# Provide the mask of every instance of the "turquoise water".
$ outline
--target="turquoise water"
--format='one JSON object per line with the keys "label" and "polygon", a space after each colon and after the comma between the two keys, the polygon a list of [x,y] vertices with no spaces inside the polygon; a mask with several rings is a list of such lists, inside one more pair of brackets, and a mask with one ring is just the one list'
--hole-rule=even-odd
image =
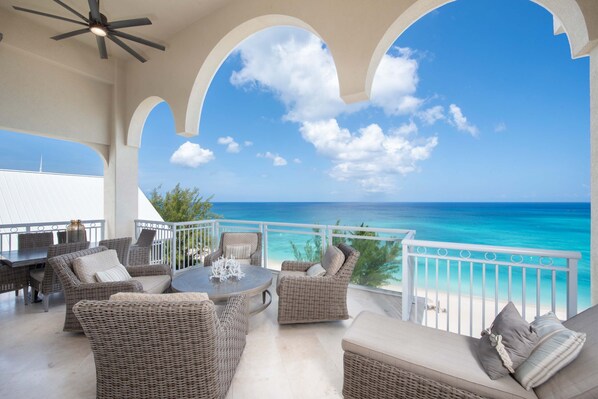
{"label": "turquoise water", "polygon": [[[581,252],[582,258],[579,263],[579,304],[581,309],[590,305],[590,203],[584,203],[214,203],[214,212],[228,219],[236,219],[279,222],[333,224],[339,219],[343,225],[358,225],[364,223],[372,227],[378,227],[416,230],[416,239],[438,241],[576,251]],[[269,257],[276,260],[288,259],[292,254],[288,238],[269,241]],[[527,286],[535,286],[535,275],[527,274]],[[494,269],[488,268],[487,275],[494,277]],[[520,281],[521,275],[514,274],[514,282]],[[564,296],[559,291],[558,301],[562,303]],[[500,273],[501,282],[508,277]],[[451,282],[456,278],[451,270]]]}

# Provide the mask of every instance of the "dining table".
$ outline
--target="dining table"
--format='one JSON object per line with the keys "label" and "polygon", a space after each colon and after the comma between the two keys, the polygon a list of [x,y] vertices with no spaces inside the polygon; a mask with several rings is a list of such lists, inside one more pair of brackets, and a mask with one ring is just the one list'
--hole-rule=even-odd
{"label": "dining table", "polygon": [[8,250],[0,252],[0,262],[14,268],[21,267],[32,266],[38,264],[45,263],[47,259],[48,246],[33,248]]}

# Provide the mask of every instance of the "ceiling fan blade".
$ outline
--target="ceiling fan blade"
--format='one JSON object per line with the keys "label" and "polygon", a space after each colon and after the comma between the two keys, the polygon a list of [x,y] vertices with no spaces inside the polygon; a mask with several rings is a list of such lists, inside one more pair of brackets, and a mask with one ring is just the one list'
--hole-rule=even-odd
{"label": "ceiling fan blade", "polygon": [[160,50],[165,51],[165,46],[146,40],[123,32],[115,31],[110,31],[110,34],[117,36],[142,44],[155,48]]}
{"label": "ceiling fan blade", "polygon": [[96,36],[96,39],[100,55],[101,58],[103,59],[107,59],[108,57],[105,39],[104,37]]}
{"label": "ceiling fan blade", "polygon": [[82,19],[86,22],[89,22],[88,18],[87,18],[83,15],[71,7],[59,0],[54,0],[54,2],[55,2],[63,7],[68,10],[75,15],[76,15]]}
{"label": "ceiling fan blade", "polygon": [[92,20],[96,22],[101,22],[101,15],[99,9],[99,5],[97,0],[88,0],[89,7]]}
{"label": "ceiling fan blade", "polygon": [[89,25],[83,22],[71,19],[59,16],[38,11],[24,8],[16,6],[13,6],[14,9],[20,11],[26,12],[34,14],[48,17],[65,21],[85,26]]}
{"label": "ceiling fan blade", "polygon": [[91,31],[88,28],[82,29],[69,32],[51,37],[51,39],[57,40],[57,41],[78,35],[90,32]]}
{"label": "ceiling fan blade", "polygon": [[110,22],[107,26],[112,29],[117,29],[131,27],[149,25],[153,24],[152,23],[148,18],[138,18],[136,19],[132,19],[117,21]]}
{"label": "ceiling fan blade", "polygon": [[119,46],[143,63],[147,60],[144,58],[134,50],[126,44],[112,34],[114,32],[112,32],[107,35],[107,37]]}

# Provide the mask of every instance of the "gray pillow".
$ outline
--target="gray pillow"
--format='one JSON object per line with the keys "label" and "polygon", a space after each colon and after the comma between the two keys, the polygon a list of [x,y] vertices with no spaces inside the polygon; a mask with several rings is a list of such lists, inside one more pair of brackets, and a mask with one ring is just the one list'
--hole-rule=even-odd
{"label": "gray pillow", "polygon": [[323,259],[321,263],[323,268],[326,270],[326,275],[335,275],[339,271],[343,264],[345,260],[344,253],[340,249],[335,246],[329,246],[326,251]]}
{"label": "gray pillow", "polygon": [[478,357],[484,369],[491,379],[496,380],[514,372],[529,356],[540,339],[533,327],[523,319],[512,302],[509,302],[497,316],[492,325],[489,329],[484,331],[478,345],[477,351]]}

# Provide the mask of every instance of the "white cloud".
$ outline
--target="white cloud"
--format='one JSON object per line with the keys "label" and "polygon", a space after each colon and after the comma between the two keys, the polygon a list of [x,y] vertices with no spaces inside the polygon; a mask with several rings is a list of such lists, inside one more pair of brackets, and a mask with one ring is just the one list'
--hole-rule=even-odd
{"label": "white cloud", "polygon": [[439,120],[445,119],[444,111],[444,107],[440,105],[436,105],[438,106],[431,107],[425,110],[423,110],[417,113],[418,118],[419,118],[427,125],[432,125]]}
{"label": "white cloud", "polygon": [[244,146],[248,147],[253,146],[253,142],[251,141],[244,141]]}
{"label": "white cloud", "polygon": [[340,127],[334,118],[327,121],[315,122],[305,122],[300,129],[302,135],[305,140],[313,144],[317,151],[331,160],[334,165],[329,174],[334,178],[341,181],[352,180],[357,181],[364,190],[372,192],[378,192],[388,190],[394,186],[394,178],[398,175],[404,175],[417,170],[417,162],[428,158],[438,143],[437,137],[417,140],[408,140],[405,135],[398,132],[392,132],[386,135],[377,124],[373,124],[354,133]]}
{"label": "white cloud", "polygon": [[412,53],[409,49],[403,48],[397,48],[398,52],[398,56],[394,56],[387,54],[384,55],[377,69],[372,85],[371,100],[373,104],[383,109],[386,114],[391,115],[402,115],[414,113],[421,105],[424,101],[414,96],[419,80],[417,72],[418,68],[418,63],[415,59],[411,58]]}
{"label": "white cloud", "polygon": [[408,136],[414,134],[418,132],[418,128],[412,119],[408,124],[402,124],[399,128],[392,130],[392,133],[395,134],[403,136]]}
{"label": "white cloud", "polygon": [[171,163],[195,168],[216,158],[211,150],[203,148],[198,144],[187,141],[178,148],[172,155],[170,159]]}
{"label": "white cloud", "polygon": [[270,152],[263,153],[265,154],[259,153],[258,152],[257,157],[271,159],[273,162],[273,166],[283,166],[287,165],[287,160],[282,157],[278,154],[274,154]]}
{"label": "white cloud", "polygon": [[234,140],[231,136],[225,136],[227,137],[222,137],[218,138],[218,144],[225,145],[227,146],[226,151],[230,153],[239,153],[241,149],[240,150],[240,145],[236,142]]}
{"label": "white cloud", "polygon": [[450,113],[452,117],[451,123],[455,126],[458,130],[466,132],[470,134],[474,137],[477,137],[479,132],[477,127],[469,123],[467,119],[463,114],[460,108],[456,104],[451,104],[449,108]]}
{"label": "white cloud", "polygon": [[294,158],[293,161],[295,164],[300,164],[302,163],[301,159],[297,158]]}
{"label": "white cloud", "polygon": [[388,115],[400,115],[415,112],[423,101],[415,96],[418,82],[417,70],[418,64],[409,49],[397,48],[397,55],[384,54],[372,84],[371,104],[363,103],[348,105],[340,99],[337,72],[331,55],[321,40],[309,32],[288,28],[272,28],[255,34],[240,44],[237,50],[241,56],[243,67],[233,73],[230,79],[231,83],[238,87],[254,87],[272,92],[285,106],[287,110],[284,119],[296,122],[312,122],[334,118],[343,113],[351,113],[365,108],[372,104],[383,109]]}
{"label": "white cloud", "polygon": [[503,132],[507,130],[507,127],[505,122],[500,122],[494,127],[494,131],[498,133]]}

